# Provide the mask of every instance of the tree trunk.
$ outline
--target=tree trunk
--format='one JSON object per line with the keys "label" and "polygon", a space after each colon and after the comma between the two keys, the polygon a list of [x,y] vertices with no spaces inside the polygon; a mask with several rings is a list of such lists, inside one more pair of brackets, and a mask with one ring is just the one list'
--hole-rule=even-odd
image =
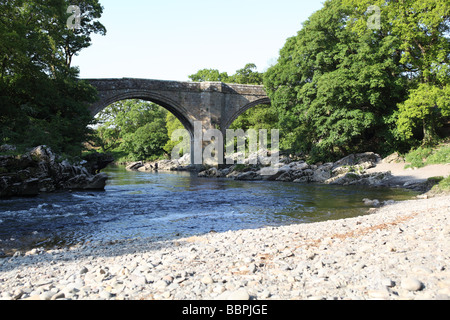
{"label": "tree trunk", "polygon": [[423,118],[423,133],[424,135],[422,145],[433,145],[438,139],[438,135],[437,135],[435,126],[434,122],[434,118],[433,114],[431,114]]}

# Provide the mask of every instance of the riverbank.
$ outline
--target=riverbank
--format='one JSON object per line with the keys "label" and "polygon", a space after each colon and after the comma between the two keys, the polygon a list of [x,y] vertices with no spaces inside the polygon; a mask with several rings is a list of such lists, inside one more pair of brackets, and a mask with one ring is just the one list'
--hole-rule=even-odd
{"label": "riverbank", "polygon": [[66,249],[45,251],[35,249],[21,256],[0,260],[0,296],[4,299],[171,299],[179,300],[234,299],[449,299],[450,292],[450,194],[427,199],[403,201],[374,210],[368,215],[347,219],[317,223],[209,234],[163,242],[150,242],[145,239],[113,243],[87,243]]}
{"label": "riverbank", "polygon": [[[50,147],[44,146],[38,146],[23,154],[19,155],[0,155],[0,199],[15,197],[27,197],[36,196],[43,193],[49,193],[73,190],[104,190],[108,178],[107,174],[98,172],[107,166],[114,159],[109,159],[103,155],[97,154],[89,154],[84,160],[77,164],[73,164],[52,151]],[[14,146],[2,145],[0,150],[4,150],[5,146],[9,147],[12,152],[16,150]]]}
{"label": "riverbank", "polygon": [[[127,170],[144,172],[163,171],[197,171],[199,177],[208,178],[226,178],[244,181],[273,181],[303,183],[314,183],[334,185],[358,185],[374,187],[401,188],[408,189],[424,193],[429,192],[440,180],[431,178],[445,178],[450,176],[450,163],[444,164],[431,165],[421,168],[405,168],[407,163],[396,153],[382,159],[380,155],[370,152],[349,155],[335,162],[310,164],[302,160],[294,161],[288,157],[281,157],[279,162],[272,168],[267,168],[264,164],[265,152],[248,156],[244,163],[217,167],[193,166],[189,165],[189,153],[179,160],[163,160],[150,163],[140,162],[125,163]],[[237,154],[231,156],[236,158]]]}

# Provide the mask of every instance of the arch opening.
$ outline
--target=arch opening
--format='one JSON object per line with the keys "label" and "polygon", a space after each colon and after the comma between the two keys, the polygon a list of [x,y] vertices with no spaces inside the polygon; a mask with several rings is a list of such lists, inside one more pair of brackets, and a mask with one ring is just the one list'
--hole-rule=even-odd
{"label": "arch opening", "polygon": [[255,107],[260,106],[271,106],[271,102],[269,98],[262,98],[249,103],[240,108],[233,114],[229,117],[225,123],[224,127],[224,131],[230,128],[235,121],[242,115],[249,110]]}
{"label": "arch opening", "polygon": [[123,93],[116,94],[112,96],[102,99],[96,104],[91,107],[91,114],[95,116],[107,107],[116,102],[126,100],[131,100],[136,99],[151,102],[156,104],[164,108],[175,116],[183,125],[186,130],[188,130],[189,134],[193,137],[194,128],[191,122],[186,115],[190,114],[181,106],[169,98],[168,98],[156,93],[142,91],[140,90],[127,90],[127,92]]}
{"label": "arch opening", "polygon": [[182,155],[189,154],[191,150],[189,144],[193,138],[193,129],[191,123],[181,112],[178,108],[167,102],[167,99],[162,100],[158,98],[141,95],[120,94],[108,99],[103,99],[101,103],[97,104],[91,113],[100,120],[100,124],[94,127],[95,131],[96,142],[101,142],[96,146],[106,152],[104,145],[116,152],[118,156],[125,161],[152,161],[164,159],[171,159],[171,151],[179,142],[171,140],[171,132],[178,129],[182,129],[189,134],[183,135]]}

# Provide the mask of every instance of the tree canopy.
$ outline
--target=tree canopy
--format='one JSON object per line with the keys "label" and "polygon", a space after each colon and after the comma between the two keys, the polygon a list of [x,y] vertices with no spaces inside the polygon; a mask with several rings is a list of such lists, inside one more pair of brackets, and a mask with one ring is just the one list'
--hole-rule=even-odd
{"label": "tree canopy", "polygon": [[[364,26],[364,7],[370,4],[380,7],[380,28],[378,33],[384,37],[396,37],[395,49],[400,58],[398,62],[402,69],[403,74],[408,76],[410,82],[408,86],[409,94],[406,100],[399,106],[398,131],[402,138],[411,139],[415,128],[422,129],[423,137],[422,144],[431,144],[436,141],[437,137],[436,129],[442,124],[444,118],[448,117],[449,109],[448,98],[450,74],[450,2],[443,0],[425,1],[421,0],[393,1],[346,0],[343,2],[352,9],[349,21],[349,28],[361,35],[370,33]],[[437,100],[437,95],[441,95],[441,99]]]}
{"label": "tree canopy", "polygon": [[69,153],[79,153],[89,131],[88,126],[92,119],[86,107],[87,104],[96,101],[96,90],[78,79],[78,70],[70,66],[72,57],[91,44],[90,34],[94,33],[105,34],[105,28],[97,19],[101,17],[102,9],[97,0],[77,1],[70,1],[70,4],[78,4],[82,9],[81,29],[69,30],[67,25],[69,1],[63,0],[8,0],[2,1],[0,12],[0,143],[11,143],[27,147],[43,144],[51,145],[57,151]]}
{"label": "tree canopy", "polygon": [[[295,37],[290,37],[280,52],[279,61],[264,74],[264,82],[272,103],[277,110],[282,137],[281,148],[301,151],[315,159],[331,160],[352,152],[373,151],[385,153],[407,147],[404,133],[410,134],[416,119],[421,117],[417,113],[413,117],[408,109],[424,102],[406,102],[408,95],[418,88],[416,82],[428,82],[435,79],[443,92],[447,92],[440,79],[448,79],[448,63],[448,21],[448,2],[440,1],[434,5],[423,5],[424,1],[391,1],[329,0],[324,3],[324,7],[309,18]],[[381,30],[374,30],[367,27],[368,16],[367,7],[378,3],[381,7]],[[437,104],[427,103],[428,107],[447,108],[446,104],[441,101]],[[404,17],[404,12],[421,12],[418,16],[413,15]],[[423,112],[424,116],[432,112]],[[429,20],[430,27],[426,26]]]}
{"label": "tree canopy", "polygon": [[164,147],[168,141],[168,135],[166,127],[166,117],[168,112],[163,108],[153,103],[139,100],[125,100],[114,103],[103,110],[98,116],[97,139],[94,141],[101,147],[104,152],[116,149],[124,152],[129,160],[143,160],[161,157],[164,153]]}

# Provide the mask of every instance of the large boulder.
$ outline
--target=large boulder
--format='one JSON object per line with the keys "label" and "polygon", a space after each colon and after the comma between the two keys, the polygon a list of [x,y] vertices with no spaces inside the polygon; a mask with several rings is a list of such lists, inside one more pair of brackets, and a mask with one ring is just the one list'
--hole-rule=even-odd
{"label": "large boulder", "polygon": [[213,167],[203,171],[202,170],[199,174],[198,172],[198,177],[202,177],[207,178],[217,177],[218,175],[218,169],[214,167]]}
{"label": "large boulder", "polygon": [[144,163],[140,161],[136,162],[129,163],[126,167],[126,170],[132,170],[130,171],[137,170],[142,167],[144,167]]}
{"label": "large boulder", "polygon": [[100,190],[104,188],[107,180],[108,179],[108,175],[104,173],[101,173],[94,176],[88,176],[83,174],[75,176],[65,183],[65,189],[84,190]]}
{"label": "large boulder", "polygon": [[380,155],[377,154],[372,152],[365,152],[367,153],[353,154],[352,154],[339,160],[335,162],[333,166],[333,170],[339,167],[346,166],[352,166],[361,167],[365,169],[368,169],[374,167],[381,159]]}
{"label": "large boulder", "polygon": [[360,173],[350,172],[344,173],[329,179],[323,183],[325,184],[338,185],[356,185],[379,186],[383,186],[387,185],[389,180],[391,177],[391,172],[381,172],[369,173],[371,174],[366,173],[358,174]]}
{"label": "large boulder", "polygon": [[114,159],[112,155],[108,154],[94,152],[86,155],[81,158],[86,162],[82,165],[92,174],[96,174],[113,162],[114,162]]}
{"label": "large boulder", "polygon": [[313,174],[310,179],[311,182],[323,183],[324,182],[332,177],[332,169],[334,165],[333,163],[326,163],[324,164],[319,166],[315,169]]}
{"label": "large boulder", "polygon": [[248,171],[240,174],[235,177],[235,180],[248,181],[262,180],[262,176],[258,173],[260,172],[252,171]]}
{"label": "large boulder", "polygon": [[398,152],[396,152],[388,156],[381,161],[384,163],[401,163],[405,162],[404,156],[403,158]]}
{"label": "large boulder", "polygon": [[98,174],[93,174],[85,167],[81,165],[72,165],[67,160],[63,160],[47,146],[38,146],[22,156],[0,156],[0,197],[27,196],[34,196],[43,193],[73,189],[88,190],[104,190],[108,176],[102,173]]}

